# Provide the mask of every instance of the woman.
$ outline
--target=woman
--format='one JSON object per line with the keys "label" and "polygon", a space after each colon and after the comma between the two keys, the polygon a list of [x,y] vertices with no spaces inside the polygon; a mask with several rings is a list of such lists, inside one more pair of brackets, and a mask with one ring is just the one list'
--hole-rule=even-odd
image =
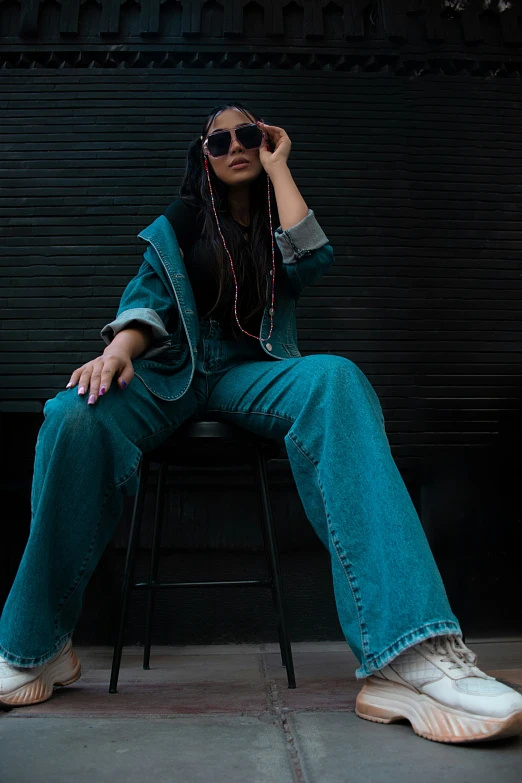
{"label": "woman", "polygon": [[508,736],[522,731],[522,696],[477,669],[475,655],[463,644],[460,626],[449,606],[446,593],[416,512],[390,453],[379,400],[365,375],[347,358],[326,354],[302,357],[297,348],[294,305],[303,287],[315,281],[333,262],[332,246],[298,190],[287,164],[292,143],[284,129],[261,122],[239,102],[218,106],[206,119],[202,134],[190,146],[180,198],[138,236],[148,243],[141,268],[124,291],[116,319],[101,330],[107,346],[102,355],[74,370],[66,389],[45,404],[45,419],[38,435],[32,493],[32,525],[27,547],[0,621],[0,702],[10,705],[33,704],[51,697],[53,685],[67,685],[80,677],[80,665],[71,647],[71,636],[80,611],[83,591],[121,516],[124,495],[137,492],[137,471],[142,453],[154,448],[185,421],[208,413],[284,443],[305,513],[330,554],[336,603],[344,635],[360,663],[356,676],[365,681],[356,702],[358,716],[385,724],[406,717],[417,734],[436,741],[459,742]]}

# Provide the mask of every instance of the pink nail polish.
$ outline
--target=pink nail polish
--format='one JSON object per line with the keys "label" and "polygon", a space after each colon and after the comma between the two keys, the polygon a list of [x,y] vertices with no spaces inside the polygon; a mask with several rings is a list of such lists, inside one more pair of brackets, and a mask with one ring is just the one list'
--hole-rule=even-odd
{"label": "pink nail polish", "polygon": [[99,395],[101,396],[101,395],[105,394],[106,388],[103,386],[102,386],[99,391]]}
{"label": "pink nail polish", "polygon": [[81,395],[85,393],[85,388],[84,386],[80,386],[77,393]]}
{"label": "pink nail polish", "polygon": [[89,395],[88,404],[94,404],[95,400],[96,399],[94,394]]}

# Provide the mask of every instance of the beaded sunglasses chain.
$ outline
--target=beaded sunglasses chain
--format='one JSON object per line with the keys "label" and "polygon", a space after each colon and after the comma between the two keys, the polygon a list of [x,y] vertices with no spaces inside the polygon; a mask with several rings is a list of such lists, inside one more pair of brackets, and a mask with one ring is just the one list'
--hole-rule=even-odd
{"label": "beaded sunglasses chain", "polygon": [[[202,144],[204,161],[210,192],[213,209],[217,224],[218,230],[224,246],[229,258],[235,285],[234,312],[236,321],[242,332],[261,341],[265,341],[269,340],[273,330],[273,325],[275,281],[275,266],[274,243],[272,228],[272,217],[270,199],[270,179],[267,172],[268,204],[271,242],[272,250],[272,288],[271,305],[269,310],[270,318],[270,330],[267,338],[262,338],[247,331],[240,324],[237,313],[238,285],[232,258],[225,241],[220,225],[215,205],[208,164],[208,136]],[[254,147],[247,147],[251,149],[261,146],[263,140],[267,138],[266,133],[259,128],[262,135],[259,143]],[[232,134],[230,134],[230,143],[232,139]],[[230,144],[227,150],[224,154],[227,154]],[[200,140],[204,141],[202,135]],[[220,155],[212,157],[222,157]]]}

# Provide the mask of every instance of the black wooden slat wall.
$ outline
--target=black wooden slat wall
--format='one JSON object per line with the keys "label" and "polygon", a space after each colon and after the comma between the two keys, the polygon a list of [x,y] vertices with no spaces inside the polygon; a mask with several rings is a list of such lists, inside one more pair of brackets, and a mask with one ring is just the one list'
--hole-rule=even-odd
{"label": "black wooden slat wall", "polygon": [[302,353],[332,352],[352,359],[369,376],[382,402],[395,455],[418,456],[435,447],[459,448],[489,443],[521,405],[522,222],[521,88],[519,78],[500,78],[297,72],[208,70],[164,73],[48,70],[4,71],[0,78],[2,185],[0,194],[2,317],[0,401],[7,410],[13,402],[43,401],[63,388],[74,368],[104,350],[99,331],[115,314],[121,293],[141,263],[145,245],[135,236],[177,196],[186,147],[212,105],[236,96],[272,123],[285,127],[293,142],[290,164],[295,180],[333,245],[336,260],[329,273],[303,295],[297,310]]}

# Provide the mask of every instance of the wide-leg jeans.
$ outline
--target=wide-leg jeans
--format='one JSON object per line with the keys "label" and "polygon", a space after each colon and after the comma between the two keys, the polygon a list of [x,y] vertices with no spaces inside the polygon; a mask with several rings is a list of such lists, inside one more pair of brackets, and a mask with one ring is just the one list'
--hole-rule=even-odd
{"label": "wide-leg jeans", "polygon": [[0,620],[0,655],[19,668],[39,665],[57,653],[72,634],[80,613],[84,590],[122,515],[124,496],[137,493],[140,456],[158,445],[187,420],[209,414],[285,444],[296,486],[308,519],[330,555],[334,593],[341,629],[360,664],[356,677],[363,678],[382,667],[407,648],[427,638],[448,633],[461,635],[459,623],[451,611],[441,577],[415,509],[391,454],[379,399],[365,375],[349,358],[320,354],[275,361],[264,353],[258,341],[244,334],[239,340],[226,340],[217,320],[201,320],[197,367],[189,390],[176,401],[165,401],[153,395],[136,375],[125,391],[115,384],[91,406],[74,388],[62,391],[46,402],[36,445],[31,501],[31,522],[29,540]]}

